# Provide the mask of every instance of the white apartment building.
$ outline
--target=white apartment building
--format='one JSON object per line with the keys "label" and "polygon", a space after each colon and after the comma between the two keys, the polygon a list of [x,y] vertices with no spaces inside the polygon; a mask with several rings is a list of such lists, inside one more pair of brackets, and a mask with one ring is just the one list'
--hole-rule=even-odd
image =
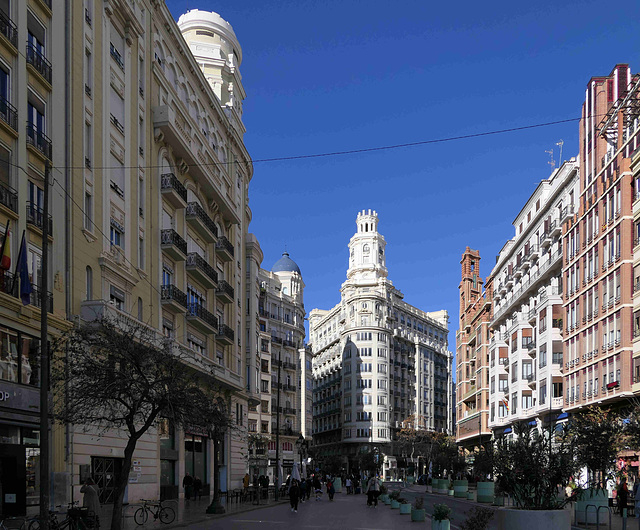
{"label": "white apartment building", "polygon": [[346,281],[341,286],[341,302],[330,310],[313,309],[309,317],[310,345],[313,353],[312,370],[314,382],[313,400],[313,442],[317,462],[330,455],[339,455],[348,469],[356,468],[358,453],[376,448],[384,458],[386,477],[394,476],[394,468],[397,464],[392,445],[395,431],[403,421],[416,415],[428,429],[452,433],[452,353],[447,350],[448,316],[447,311],[425,312],[405,302],[403,294],[389,280],[386,265],[386,241],[378,231],[378,214],[373,210],[359,212],[356,221],[357,230],[349,243],[349,264]]}
{"label": "white apartment building", "polygon": [[513,424],[520,421],[535,422],[539,427],[547,414],[557,420],[563,406],[562,363],[563,359],[562,326],[563,317],[562,284],[563,249],[561,242],[563,216],[572,211],[579,194],[579,167],[576,159],[572,159],[553,172],[549,179],[541,181],[513,222],[516,235],[503,246],[492,272],[494,315],[491,325],[489,385],[489,426],[496,435],[510,432]]}
{"label": "white apartment building", "polygon": [[[257,328],[254,333],[250,332],[250,337],[255,336],[256,370],[256,384],[259,391],[259,399],[250,402],[248,412],[248,433],[264,443],[249,448],[248,473],[269,476],[272,483],[275,476],[278,459],[285,475],[291,472],[294,461],[299,461],[296,444],[300,436],[304,437],[307,431],[304,418],[309,415],[310,404],[305,387],[301,385],[307,354],[304,347],[305,331],[304,325],[305,313],[303,299],[304,285],[300,269],[286,251],[270,270],[261,269],[256,258],[263,259],[256,241],[251,244],[258,248],[252,253],[257,270],[256,298],[257,304]],[[277,442],[281,447],[276,452]]]}

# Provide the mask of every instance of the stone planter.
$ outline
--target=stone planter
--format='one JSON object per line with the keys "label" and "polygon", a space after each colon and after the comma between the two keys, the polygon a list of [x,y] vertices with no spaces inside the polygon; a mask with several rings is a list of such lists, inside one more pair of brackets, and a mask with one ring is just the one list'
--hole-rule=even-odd
{"label": "stone planter", "polygon": [[425,509],[412,509],[411,514],[411,518],[412,522],[425,522],[426,518],[426,513]]}
{"label": "stone planter", "polygon": [[411,504],[407,503],[403,503],[405,504],[400,504],[400,514],[411,514],[412,508]]}
{"label": "stone planter", "polygon": [[468,486],[468,480],[454,480],[453,483],[454,496],[457,498],[467,498]]}
{"label": "stone planter", "polygon": [[399,502],[395,500],[391,500],[391,508],[394,509],[399,509],[400,505],[400,503]]}
{"label": "stone planter", "polygon": [[451,490],[448,490],[448,496],[452,496],[453,498],[455,491],[453,489],[449,489]]}
{"label": "stone planter", "polygon": [[388,495],[386,494],[381,494],[379,497],[379,501],[386,504],[386,500],[388,499]]}
{"label": "stone planter", "polygon": [[468,491],[467,494],[467,500],[474,501],[475,499],[475,493],[472,491]]}
{"label": "stone planter", "polygon": [[[575,503],[576,524],[581,524],[596,524],[596,512],[600,506],[608,506],[608,494],[607,490],[601,489],[594,489],[592,488],[582,492],[579,498]],[[588,508],[587,515],[587,519],[585,522],[585,510],[588,505],[594,505],[595,507],[591,506]],[[604,514],[601,519],[607,520]]]}
{"label": "stone planter", "polygon": [[448,520],[439,521],[432,519],[431,522],[431,530],[450,530],[450,520],[446,519]]}
{"label": "stone planter", "polygon": [[488,481],[484,482],[477,482],[477,502],[482,503],[487,503],[492,504],[495,499],[495,485],[493,481]]}
{"label": "stone planter", "polygon": [[386,496],[383,502],[384,502],[385,505],[391,505],[392,502],[388,495],[386,495]]}
{"label": "stone planter", "polygon": [[333,485],[336,493],[342,493],[342,482],[341,477],[335,477],[333,481]]}
{"label": "stone planter", "polygon": [[568,510],[526,510],[502,508],[496,511],[497,530],[529,530],[533,528],[561,530],[571,530],[571,512]]}

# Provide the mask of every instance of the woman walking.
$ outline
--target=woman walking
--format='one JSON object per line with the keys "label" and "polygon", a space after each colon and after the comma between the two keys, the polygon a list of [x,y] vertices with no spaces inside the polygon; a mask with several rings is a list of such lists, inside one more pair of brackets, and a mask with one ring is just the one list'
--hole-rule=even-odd
{"label": "woman walking", "polygon": [[298,504],[299,500],[300,490],[297,479],[291,479],[291,482],[289,490],[289,494],[291,507],[291,511],[297,513]]}

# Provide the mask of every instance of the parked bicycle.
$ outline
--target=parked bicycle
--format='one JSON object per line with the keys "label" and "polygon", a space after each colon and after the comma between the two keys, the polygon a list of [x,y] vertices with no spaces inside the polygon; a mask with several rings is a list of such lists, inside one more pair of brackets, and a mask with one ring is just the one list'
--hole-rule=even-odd
{"label": "parked bicycle", "polygon": [[170,507],[162,505],[162,501],[157,501],[140,499],[142,505],[134,514],[134,520],[136,524],[141,525],[145,524],[149,518],[149,514],[153,515],[155,520],[159,519],[163,524],[171,524],[175,519],[175,511]]}
{"label": "parked bicycle", "polygon": [[[78,506],[78,500],[68,504],[67,510],[65,517],[62,521],[58,520],[59,511],[49,511],[49,526],[50,530],[94,530],[98,527],[97,518],[93,512],[89,512],[86,508],[82,508]],[[35,517],[30,522],[28,526],[28,530],[40,530],[40,521],[39,517]],[[57,509],[63,505],[56,505]]]}
{"label": "parked bicycle", "polygon": [[26,520],[22,517],[9,517],[4,519],[0,520],[0,530],[24,530]]}

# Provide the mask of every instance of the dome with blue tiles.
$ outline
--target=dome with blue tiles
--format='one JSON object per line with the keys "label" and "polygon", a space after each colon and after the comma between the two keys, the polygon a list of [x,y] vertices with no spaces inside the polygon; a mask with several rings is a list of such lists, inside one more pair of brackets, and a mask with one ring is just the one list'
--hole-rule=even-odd
{"label": "dome with blue tiles", "polygon": [[272,272],[296,272],[301,275],[301,272],[298,266],[289,256],[288,252],[285,251],[280,259],[274,264],[272,268]]}

